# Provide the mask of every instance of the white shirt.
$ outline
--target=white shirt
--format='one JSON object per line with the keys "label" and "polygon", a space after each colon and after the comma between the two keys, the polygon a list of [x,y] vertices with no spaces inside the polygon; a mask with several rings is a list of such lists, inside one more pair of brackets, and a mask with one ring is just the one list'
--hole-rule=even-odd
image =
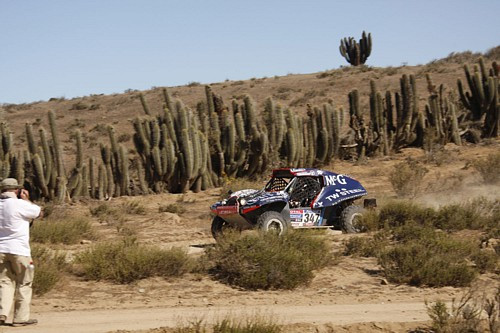
{"label": "white shirt", "polygon": [[15,197],[15,193],[11,192],[3,192],[0,197],[0,253],[6,253],[25,256],[31,256],[29,241],[29,226],[30,220],[36,218],[40,215],[41,209],[40,207],[26,200],[19,199]]}

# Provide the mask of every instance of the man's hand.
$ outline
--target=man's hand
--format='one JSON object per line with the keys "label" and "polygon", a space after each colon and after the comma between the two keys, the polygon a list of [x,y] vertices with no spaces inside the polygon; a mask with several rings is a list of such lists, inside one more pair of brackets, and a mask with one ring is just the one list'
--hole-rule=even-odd
{"label": "man's hand", "polygon": [[29,192],[25,189],[20,189],[20,198],[24,200],[29,200]]}

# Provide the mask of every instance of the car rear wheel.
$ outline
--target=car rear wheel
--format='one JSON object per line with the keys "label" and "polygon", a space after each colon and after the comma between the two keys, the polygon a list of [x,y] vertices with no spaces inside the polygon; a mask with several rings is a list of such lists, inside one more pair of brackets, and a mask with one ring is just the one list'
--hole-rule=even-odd
{"label": "car rear wheel", "polygon": [[227,221],[218,216],[214,217],[214,218],[212,222],[211,229],[212,236],[216,239],[223,234],[224,230],[226,230],[230,228],[232,228]]}
{"label": "car rear wheel", "polygon": [[284,218],[281,214],[275,211],[269,211],[265,212],[258,218],[257,223],[259,229],[265,232],[274,232],[281,235],[287,232],[290,226],[288,222]]}
{"label": "car rear wheel", "polygon": [[362,223],[362,217],[364,210],[362,207],[356,205],[352,205],[346,207],[342,212],[340,217],[342,229],[347,233],[358,233],[366,230]]}

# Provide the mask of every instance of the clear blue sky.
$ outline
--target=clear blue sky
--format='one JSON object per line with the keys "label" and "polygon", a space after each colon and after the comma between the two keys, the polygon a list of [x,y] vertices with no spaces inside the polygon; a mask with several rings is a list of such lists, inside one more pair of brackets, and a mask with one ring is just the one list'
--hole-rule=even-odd
{"label": "clear blue sky", "polygon": [[418,1],[390,0],[339,1],[335,0],[254,0],[250,1],[230,0],[26,0],[0,0],[0,103],[24,103],[58,97],[70,98],[101,93],[120,93],[127,89],[149,89],[154,86],[175,86],[195,82],[208,83],[268,76],[317,72],[347,64],[337,51],[341,38],[351,36],[359,39],[363,30],[373,33],[373,52],[366,63],[372,66],[394,66],[423,64],[455,52],[467,51],[484,52],[500,43],[500,0],[422,0]]}

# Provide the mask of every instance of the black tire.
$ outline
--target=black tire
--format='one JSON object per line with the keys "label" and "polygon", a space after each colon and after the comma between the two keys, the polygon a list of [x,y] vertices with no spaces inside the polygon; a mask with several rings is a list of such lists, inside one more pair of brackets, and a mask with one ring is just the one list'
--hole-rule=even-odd
{"label": "black tire", "polygon": [[341,226],[343,230],[347,233],[358,233],[366,230],[361,223],[361,218],[363,214],[364,210],[361,206],[352,205],[346,207],[342,212],[340,218]]}
{"label": "black tire", "polygon": [[275,232],[279,235],[286,233],[290,227],[290,225],[284,218],[281,214],[275,211],[267,211],[260,215],[257,221],[257,225],[259,229],[265,232]]}
{"label": "black tire", "polygon": [[222,235],[225,229],[232,228],[227,221],[218,216],[215,216],[212,222],[211,229],[212,236],[216,239],[221,235]]}

